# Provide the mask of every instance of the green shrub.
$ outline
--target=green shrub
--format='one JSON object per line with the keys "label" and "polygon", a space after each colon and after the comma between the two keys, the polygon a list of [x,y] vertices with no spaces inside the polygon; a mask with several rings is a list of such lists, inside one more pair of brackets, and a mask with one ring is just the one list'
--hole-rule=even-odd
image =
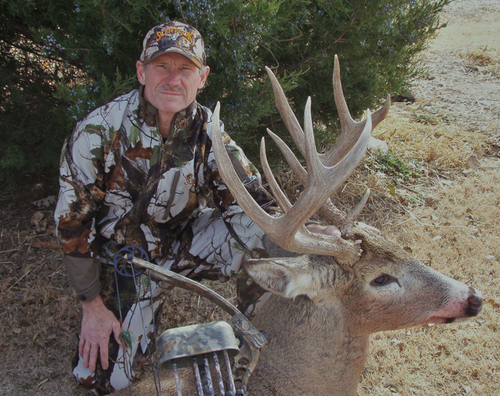
{"label": "green shrub", "polygon": [[282,124],[276,113],[272,92],[264,69],[266,65],[274,69],[300,119],[307,96],[312,95],[314,121],[319,125],[320,143],[336,136],[321,131],[335,131],[337,116],[333,102],[331,79],[334,55],[339,54],[345,96],[354,116],[358,116],[368,107],[375,107],[388,93],[397,94],[408,88],[408,81],[417,71],[417,56],[440,27],[439,13],[450,0],[371,1],[355,2],[344,0],[317,1],[265,0],[203,0],[199,1],[93,0],[2,0],[0,8],[1,81],[0,106],[0,162],[1,180],[19,180],[18,173],[43,173],[55,179],[62,140],[70,132],[76,120],[101,103],[136,86],[135,63],[139,56],[144,35],[156,23],[175,19],[190,23],[201,31],[205,39],[211,73],[208,85],[200,95],[200,102],[212,108],[220,100],[226,128],[253,159],[266,126],[281,134]]}
{"label": "green shrub", "polygon": [[386,153],[380,153],[380,155],[374,157],[374,162],[371,166],[381,172],[391,177],[394,181],[397,184],[411,180],[420,176],[419,172],[420,168],[416,161],[403,155],[398,154],[394,152],[389,151]]}

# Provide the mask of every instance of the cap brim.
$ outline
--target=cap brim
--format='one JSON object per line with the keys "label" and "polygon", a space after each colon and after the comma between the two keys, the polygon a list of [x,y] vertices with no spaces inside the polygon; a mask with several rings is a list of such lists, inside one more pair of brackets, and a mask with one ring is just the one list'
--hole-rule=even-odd
{"label": "cap brim", "polygon": [[184,56],[194,63],[196,67],[201,68],[202,68],[203,65],[198,58],[193,56],[190,52],[177,47],[171,47],[167,49],[164,49],[166,50],[156,52],[150,59],[142,63],[146,64],[150,63],[153,60],[157,58],[162,55],[169,53],[176,53]]}

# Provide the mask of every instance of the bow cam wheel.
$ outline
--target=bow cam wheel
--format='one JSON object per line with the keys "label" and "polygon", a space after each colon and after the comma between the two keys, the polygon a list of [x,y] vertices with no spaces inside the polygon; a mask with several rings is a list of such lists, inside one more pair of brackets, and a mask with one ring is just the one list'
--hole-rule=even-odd
{"label": "bow cam wheel", "polygon": [[134,266],[132,262],[133,258],[138,258],[143,260],[148,261],[149,259],[147,252],[143,249],[139,247],[135,246],[127,246],[120,249],[115,255],[113,259],[113,264],[116,272],[123,276],[128,277],[136,277],[141,275],[145,272],[145,268],[138,268]]}

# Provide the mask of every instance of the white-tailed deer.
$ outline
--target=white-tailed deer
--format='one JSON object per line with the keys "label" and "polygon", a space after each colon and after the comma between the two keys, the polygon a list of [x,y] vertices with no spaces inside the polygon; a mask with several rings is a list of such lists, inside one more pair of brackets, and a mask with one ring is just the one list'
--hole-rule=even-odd
{"label": "white-tailed deer", "polygon": [[[370,333],[430,323],[449,323],[458,318],[473,317],[481,311],[482,295],[476,290],[426,267],[372,228],[355,224],[354,220],[364,203],[359,204],[350,215],[343,216],[328,199],[356,167],[364,154],[373,125],[378,124],[387,114],[389,102],[371,116],[369,112],[365,121],[355,122],[350,115],[342,93],[337,57],[334,72],[335,101],[339,112],[342,128],[338,143],[326,154],[318,154],[315,147],[309,99],[306,107],[303,131],[293,113],[277,80],[269,69],[279,111],[307,165],[307,171],[278,137],[269,131],[294,171],[305,185],[305,189],[293,206],[275,182],[266,160],[264,144],[260,153],[265,174],[283,214],[279,216],[270,216],[255,203],[236,174],[226,153],[219,127],[219,107],[215,110],[213,124],[214,151],[221,175],[240,205],[278,246],[297,255],[249,260],[244,267],[250,277],[272,295],[251,322],[269,336],[269,342],[262,351],[258,365],[249,382],[248,394],[256,396],[277,395],[334,395],[345,396],[354,395],[367,357]],[[319,211],[327,222],[338,227],[342,233],[339,237],[309,232],[304,224]],[[139,388],[149,386],[140,381],[134,388],[134,394],[147,394]],[[162,381],[163,394],[176,394],[166,389],[167,383]]]}

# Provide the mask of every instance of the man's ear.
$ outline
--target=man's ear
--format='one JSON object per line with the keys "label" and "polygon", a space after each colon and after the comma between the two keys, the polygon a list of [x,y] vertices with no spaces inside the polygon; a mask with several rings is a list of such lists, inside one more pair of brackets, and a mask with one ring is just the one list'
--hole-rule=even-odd
{"label": "man's ear", "polygon": [[198,86],[198,89],[202,89],[205,85],[206,81],[210,71],[210,67],[208,66],[203,66],[203,67],[200,72],[201,74],[200,73],[201,78],[200,83]]}
{"label": "man's ear", "polygon": [[145,85],[145,66],[139,59],[136,63],[137,78],[142,85]]}

